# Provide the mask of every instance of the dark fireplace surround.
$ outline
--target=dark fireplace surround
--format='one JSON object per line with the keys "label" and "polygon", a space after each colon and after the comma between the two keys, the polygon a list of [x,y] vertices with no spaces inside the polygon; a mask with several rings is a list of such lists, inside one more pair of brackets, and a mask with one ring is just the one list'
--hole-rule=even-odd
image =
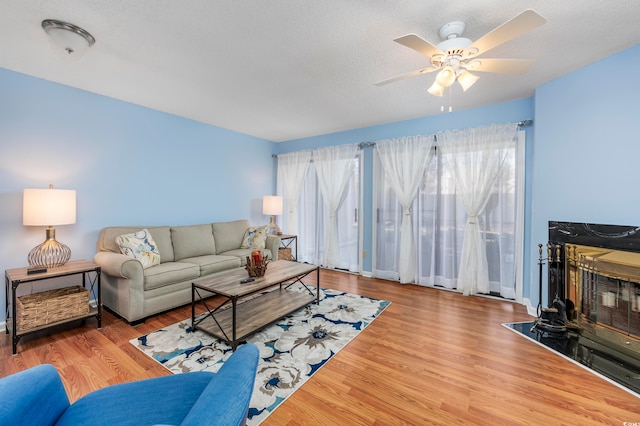
{"label": "dark fireplace surround", "polygon": [[541,249],[541,258],[547,260],[548,286],[547,300],[552,301],[556,295],[562,300],[567,301],[567,312],[569,319],[576,321],[582,331],[600,342],[620,350],[640,361],[640,227],[566,222],[549,221],[549,243]]}

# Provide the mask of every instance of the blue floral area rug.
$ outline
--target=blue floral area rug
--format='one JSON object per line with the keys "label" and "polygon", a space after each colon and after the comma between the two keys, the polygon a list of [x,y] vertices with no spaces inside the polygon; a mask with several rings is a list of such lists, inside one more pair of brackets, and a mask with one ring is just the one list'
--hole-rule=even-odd
{"label": "blue floral area rug", "polygon": [[[249,336],[246,341],[256,344],[260,351],[260,360],[249,412],[248,425],[258,425],[280,404],[311,377],[321,367],[360,333],[388,306],[390,302],[322,288],[320,305],[312,304]],[[191,320],[188,319],[130,341],[136,347],[175,374],[193,371],[218,371],[232,352],[229,345],[199,330],[194,332],[191,328]]]}

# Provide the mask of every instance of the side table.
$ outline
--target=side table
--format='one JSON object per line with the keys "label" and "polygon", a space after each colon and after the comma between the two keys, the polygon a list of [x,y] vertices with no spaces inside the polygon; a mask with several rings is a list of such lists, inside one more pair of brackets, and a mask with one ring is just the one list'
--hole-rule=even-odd
{"label": "side table", "polygon": [[[287,260],[297,261],[298,249],[297,239],[297,235],[286,234],[277,235],[281,240],[280,249],[288,249],[291,251],[291,255],[290,259],[284,259]],[[295,249],[295,256],[291,250],[292,244]]]}
{"label": "side table", "polygon": [[[46,272],[34,274],[27,274],[27,268],[6,269],[5,274],[6,290],[5,294],[6,308],[6,333],[12,335],[13,354],[17,354],[17,345],[20,338],[25,335],[32,333],[57,325],[85,318],[96,317],[98,322],[98,330],[102,325],[102,311],[100,278],[101,267],[91,262],[83,260],[69,262],[59,267],[49,268]],[[26,283],[32,283],[34,289],[40,281],[74,275],[82,275],[82,286],[89,290],[89,300],[93,296],[97,301],[95,307],[90,306],[88,314],[73,316],[47,324],[34,327],[27,330],[19,330],[17,324],[17,291],[19,286]],[[62,285],[63,288],[68,286]]]}

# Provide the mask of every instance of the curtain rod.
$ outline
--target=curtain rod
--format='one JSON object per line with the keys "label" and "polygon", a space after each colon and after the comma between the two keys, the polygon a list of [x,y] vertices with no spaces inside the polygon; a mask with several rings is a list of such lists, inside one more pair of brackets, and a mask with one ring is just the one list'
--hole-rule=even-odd
{"label": "curtain rod", "polygon": [[[529,119],[524,120],[520,121],[517,124],[518,127],[525,127],[529,126],[533,124],[533,120]],[[375,146],[376,142],[368,141],[357,144],[360,149],[367,147]],[[271,158],[277,158],[277,154],[273,154]]]}
{"label": "curtain rod", "polygon": [[[518,128],[519,127],[524,127],[529,126],[533,124],[533,120],[529,119],[527,119],[517,123]],[[366,141],[358,144],[359,148],[363,148],[368,147],[375,146],[376,142]]]}

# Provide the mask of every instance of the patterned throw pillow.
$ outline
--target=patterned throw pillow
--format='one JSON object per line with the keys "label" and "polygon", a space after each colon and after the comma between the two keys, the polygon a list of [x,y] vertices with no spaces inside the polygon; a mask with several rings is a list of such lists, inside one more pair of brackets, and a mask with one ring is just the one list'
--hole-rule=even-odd
{"label": "patterned throw pillow", "polygon": [[160,264],[160,255],[156,244],[151,235],[147,229],[143,229],[134,233],[121,235],[116,238],[116,242],[120,248],[122,253],[130,257],[140,261],[144,269]]}
{"label": "patterned throw pillow", "polygon": [[265,248],[266,244],[266,237],[268,225],[262,226],[253,226],[248,228],[244,235],[242,243],[240,248]]}

